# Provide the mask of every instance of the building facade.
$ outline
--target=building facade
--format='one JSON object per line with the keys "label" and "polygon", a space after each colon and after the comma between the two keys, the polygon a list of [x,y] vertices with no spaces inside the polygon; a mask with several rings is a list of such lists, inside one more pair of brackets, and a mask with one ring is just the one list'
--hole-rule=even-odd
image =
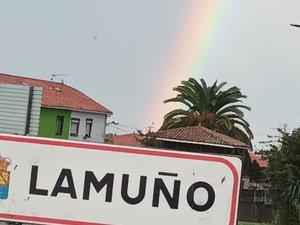
{"label": "building facade", "polygon": [[69,135],[70,124],[71,118],[71,112],[70,110],[58,109],[46,108],[42,108],[41,111],[39,129],[38,136],[41,137],[46,137],[62,139],[68,139]]}
{"label": "building facade", "polygon": [[40,113],[41,108],[42,94],[42,89],[39,87],[31,87],[22,85],[4,84],[0,84],[0,133],[18,134],[27,135],[37,136],[38,134]]}
{"label": "building facade", "polygon": [[[61,83],[37,79],[4,74],[0,74],[0,85],[14,85],[14,87],[20,87],[20,89],[33,88],[36,90],[41,90],[42,94],[38,118],[38,120],[34,120],[37,128],[35,133],[29,134],[20,131],[19,133],[6,131],[0,131],[6,133],[10,133],[23,135],[27,135],[51,138],[66,139],[80,141],[86,141],[100,143],[104,142],[107,117],[110,116],[112,112],[80,91],[68,85]],[[8,119],[3,117],[5,117],[5,108],[0,106],[0,123]],[[0,91],[0,102],[8,93]],[[15,115],[16,118],[21,115]],[[17,99],[15,97],[12,102]]]}
{"label": "building facade", "polygon": [[89,113],[74,111],[72,112],[71,113],[71,118],[69,138],[71,140],[75,140],[77,141],[88,138],[87,139],[93,142],[98,142],[99,139],[101,139],[101,142],[104,142],[105,136],[105,127],[107,122],[107,118],[106,116],[102,114]]}

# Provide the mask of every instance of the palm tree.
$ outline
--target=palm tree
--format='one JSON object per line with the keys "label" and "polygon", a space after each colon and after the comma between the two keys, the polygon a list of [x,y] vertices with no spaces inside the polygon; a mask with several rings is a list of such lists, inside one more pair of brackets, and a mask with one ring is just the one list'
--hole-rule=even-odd
{"label": "palm tree", "polygon": [[208,86],[204,80],[200,78],[200,83],[193,78],[190,78],[186,81],[182,81],[180,85],[173,88],[173,90],[179,92],[176,97],[165,100],[164,103],[173,102],[178,102],[184,104],[186,109],[176,109],[166,114],[161,129],[165,129],[189,126],[195,126],[199,125],[222,133],[237,139],[245,143],[250,144],[253,137],[249,124],[244,118],[244,112],[240,109],[244,109],[250,111],[250,107],[241,104],[242,100],[247,97],[241,93],[239,88],[235,86],[223,91],[222,88],[228,83],[224,82],[219,85],[216,80],[212,86]]}

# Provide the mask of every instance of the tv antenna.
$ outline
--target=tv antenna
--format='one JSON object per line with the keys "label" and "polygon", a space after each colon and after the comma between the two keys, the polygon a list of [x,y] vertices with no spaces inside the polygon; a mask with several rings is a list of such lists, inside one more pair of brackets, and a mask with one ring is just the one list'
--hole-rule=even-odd
{"label": "tv antenna", "polygon": [[[55,81],[56,79],[56,78],[60,77],[64,77],[68,76],[68,74],[52,74],[51,77],[51,81]],[[63,78],[61,79],[61,83],[65,83],[64,82]]]}

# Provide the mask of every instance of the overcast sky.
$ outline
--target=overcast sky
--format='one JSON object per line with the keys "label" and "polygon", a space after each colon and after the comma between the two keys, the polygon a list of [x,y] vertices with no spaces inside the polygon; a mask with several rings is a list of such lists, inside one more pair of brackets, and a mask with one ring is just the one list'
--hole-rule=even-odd
{"label": "overcast sky", "polygon": [[[0,72],[27,76],[49,80],[52,74],[68,74],[64,78],[65,82],[79,89],[114,112],[112,119],[120,121],[122,132],[132,132],[130,128],[142,128],[154,122],[158,127],[160,122],[156,117],[162,115],[170,109],[160,101],[153,103],[155,93],[163,78],[162,68],[167,64],[180,30],[190,5],[203,0],[81,0],[53,0],[49,1],[31,0],[22,1],[10,0],[0,0]],[[283,123],[287,123],[291,129],[300,125],[300,73],[300,28],[289,27],[290,23],[300,23],[300,0],[260,0],[242,1],[227,1],[214,31],[214,37],[205,41],[206,57],[195,64],[192,76],[196,78],[204,78],[210,83],[216,79],[229,82],[227,87],[237,85],[248,98],[244,103],[252,107],[252,112],[245,114],[256,137],[256,141],[265,140],[267,134],[274,133],[274,129]],[[158,111],[156,116],[148,115],[154,104]],[[172,90],[172,83],[163,83],[164,90]],[[111,127],[108,131],[117,132],[121,131]],[[210,1],[223,5],[225,1]],[[169,97],[162,92],[161,99]],[[184,74],[191,71],[179,71]]]}

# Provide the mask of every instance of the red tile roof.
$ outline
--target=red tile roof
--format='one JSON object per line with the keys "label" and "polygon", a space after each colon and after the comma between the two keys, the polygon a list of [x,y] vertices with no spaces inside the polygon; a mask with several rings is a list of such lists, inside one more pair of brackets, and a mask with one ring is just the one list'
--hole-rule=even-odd
{"label": "red tile roof", "polygon": [[250,149],[251,147],[244,143],[240,141],[222,134],[200,126],[193,126],[191,127],[186,127],[178,128],[163,130],[159,130],[155,135],[157,138],[178,141],[189,142],[203,144],[219,145],[237,148],[245,148]]}
{"label": "red tile roof", "polygon": [[256,161],[261,168],[265,168],[268,167],[269,163],[268,165],[268,160],[263,158],[261,155],[253,154],[255,153],[250,153],[251,162],[252,162]]}
{"label": "red tile roof", "polygon": [[[231,148],[245,148],[250,149],[251,147],[240,141],[214,131],[198,126],[188,127],[170,129],[157,131],[154,135],[156,138],[161,139],[168,140],[176,142],[180,141],[190,143],[196,143],[204,145],[218,145],[226,147],[227,146]],[[145,145],[141,142],[142,138],[139,134],[135,133],[119,135],[108,135],[106,139],[108,143],[119,145],[131,146],[140,147],[145,147]]]}
{"label": "red tile roof", "polygon": [[112,114],[112,112],[86,95],[74,88],[62,83],[55,82],[43,80],[24,77],[4,74],[0,74],[0,84],[7,84],[26,85],[26,84],[31,86],[42,87],[43,91],[42,106],[48,108],[61,108],[73,110],[84,111],[99,113],[108,114]]}
{"label": "red tile roof", "polygon": [[133,133],[129,134],[119,135],[108,135],[106,139],[108,143],[114,144],[117,145],[131,146],[136,147],[144,147],[144,146],[141,141],[142,137],[139,134]]}

